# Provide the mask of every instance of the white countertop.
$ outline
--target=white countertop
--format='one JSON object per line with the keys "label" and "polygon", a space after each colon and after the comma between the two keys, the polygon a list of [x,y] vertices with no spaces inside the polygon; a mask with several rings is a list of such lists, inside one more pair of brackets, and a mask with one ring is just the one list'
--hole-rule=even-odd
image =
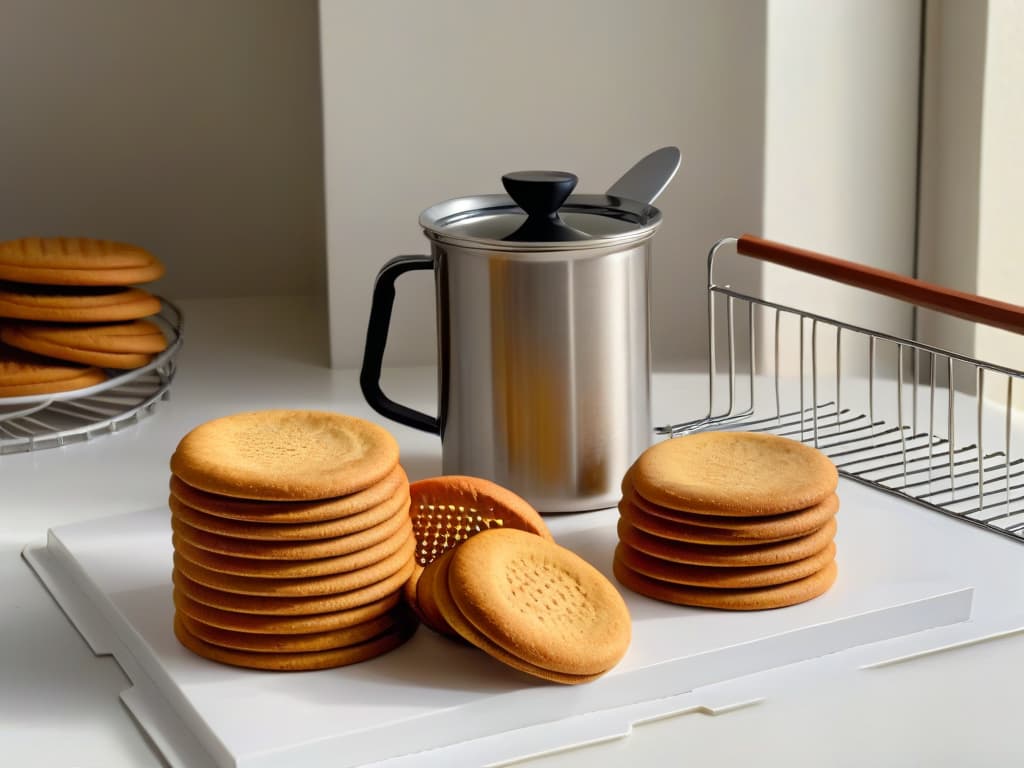
{"label": "white countertop", "polygon": [[[10,765],[111,766],[161,765],[161,758],[117,698],[130,683],[111,657],[95,657],[20,556],[23,546],[40,541],[49,527],[156,507],[166,501],[169,457],[181,436],[198,423],[234,411],[266,407],[332,408],[380,420],[361,400],[355,371],[332,371],[326,367],[321,318],[306,300],[185,301],[185,342],[170,400],[137,425],[85,444],[0,457],[0,611],[0,753]],[[862,669],[882,658],[899,656],[898,640],[887,654],[868,646],[761,673],[741,683],[759,691],[760,703],[711,716],[695,712],[640,725],[628,736],[531,760],[530,765],[558,766],[660,764],[731,765],[755,760],[762,765],[1007,765],[1024,763],[1024,745],[1017,736],[1024,685],[1024,636],[1022,632],[881,667]],[[388,423],[403,448],[403,463],[413,478],[440,472],[440,445],[436,437]],[[435,408],[432,370],[386,371],[383,387],[395,399],[430,413]],[[655,405],[668,419],[700,414],[670,411],[664,394],[677,386],[682,375],[660,375],[655,380]],[[1001,538],[922,510],[931,525],[957,526],[965,537]],[[728,703],[736,682],[716,685],[706,700]],[[1019,550],[1022,569],[1014,568],[1007,578],[1024,578],[1024,546],[1006,541]],[[983,567],[949,553],[952,568]],[[1024,627],[1024,604],[1008,607],[1019,613]]]}

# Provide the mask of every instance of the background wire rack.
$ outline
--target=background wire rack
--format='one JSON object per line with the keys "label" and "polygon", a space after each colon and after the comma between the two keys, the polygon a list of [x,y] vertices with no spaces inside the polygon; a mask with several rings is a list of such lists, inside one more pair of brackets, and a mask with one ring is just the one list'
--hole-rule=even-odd
{"label": "background wire rack", "polygon": [[122,429],[135,423],[152,412],[160,402],[168,398],[170,386],[176,371],[176,359],[182,343],[183,319],[181,311],[172,303],[161,298],[161,312],[147,318],[157,324],[168,339],[168,347],[145,366],[125,372],[112,372],[111,378],[95,386],[67,392],[0,399],[0,455],[58,447],[90,439]]}
{"label": "background wire rack", "polygon": [[775,433],[815,446],[831,458],[843,476],[1024,543],[1024,411],[1014,407],[1014,389],[1020,398],[1024,372],[753,296],[713,282],[715,259],[727,254],[740,254],[843,283],[969,321],[1024,335],[1024,308],[746,235],[720,240],[711,250],[708,260],[708,411],[701,419],[659,427],[656,432],[674,437],[694,432],[725,429]]}

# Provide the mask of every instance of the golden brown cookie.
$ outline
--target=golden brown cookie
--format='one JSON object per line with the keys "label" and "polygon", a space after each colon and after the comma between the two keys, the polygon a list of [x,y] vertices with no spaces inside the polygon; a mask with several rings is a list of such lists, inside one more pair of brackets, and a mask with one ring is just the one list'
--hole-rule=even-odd
{"label": "golden brown cookie", "polygon": [[184,594],[203,605],[222,610],[261,616],[309,616],[357,609],[398,594],[414,568],[411,560],[395,573],[367,586],[343,592],[297,597],[270,597],[242,594],[206,586],[189,578],[187,572],[175,568],[172,574],[173,582]]}
{"label": "golden brown cookie", "polygon": [[357,571],[371,566],[393,555],[406,545],[411,534],[411,526],[406,519],[396,532],[376,544],[343,555],[307,560],[283,559],[255,559],[222,555],[195,547],[175,534],[172,540],[175,551],[191,563],[221,574],[275,579],[280,578],[290,579],[329,576]]}
{"label": "golden brown cookie", "polygon": [[171,459],[171,471],[187,484],[208,492],[246,499],[291,501],[309,501],[347,495],[368,488],[386,477],[398,463],[399,449],[394,437],[383,427],[360,418],[332,412],[305,410],[263,410],[226,416],[201,424],[183,437]]}
{"label": "golden brown cookie", "polygon": [[84,324],[59,324],[24,322],[7,324],[6,328],[14,329],[21,334],[82,350],[115,353],[158,354],[168,347],[168,340],[158,325],[148,320],[137,320],[120,323]]}
{"label": "golden brown cookie", "polygon": [[53,238],[25,238],[0,243],[0,279],[45,285],[118,286],[149,282],[164,275],[164,265],[150,253],[137,246],[105,240],[57,237]]}
{"label": "golden brown cookie", "polygon": [[824,453],[808,445],[775,435],[744,432],[704,432],[665,440],[646,449],[629,470],[633,486],[640,496],[657,505],[691,512],[735,516],[764,516],[781,514],[811,507],[835,492],[838,481],[837,469]]}
{"label": "golden brown cookie", "polygon": [[207,643],[192,635],[176,616],[173,627],[175,635],[183,646],[198,655],[216,662],[247,668],[277,671],[300,671],[324,669],[348,665],[375,658],[396,648],[409,639],[415,631],[416,625],[411,621],[365,642],[343,648],[324,651],[285,653],[272,653],[232,650]]}
{"label": "golden brown cookie", "polygon": [[13,326],[0,327],[0,340],[11,346],[52,358],[105,368],[122,369],[132,369],[142,367],[152,361],[154,355],[137,353],[104,352],[88,349],[80,349],[51,341],[47,339],[23,333]]}
{"label": "golden brown cookie", "polygon": [[239,594],[269,597],[301,597],[326,596],[359,589],[376,583],[403,570],[414,555],[415,543],[411,534],[397,552],[375,563],[359,569],[331,575],[296,578],[277,578],[242,576],[221,573],[195,564],[176,552],[174,556],[174,566],[192,580],[209,587]]}
{"label": "golden brown cookie", "polygon": [[542,668],[516,656],[495,643],[475,627],[459,610],[447,588],[449,570],[451,558],[443,557],[428,566],[435,569],[437,576],[437,588],[435,594],[435,602],[446,623],[457,635],[508,667],[540,679],[567,685],[586,683],[601,677],[602,673],[584,675],[568,674]]}
{"label": "golden brown cookie", "polygon": [[804,602],[824,594],[834,583],[838,571],[834,559],[819,571],[807,577],[776,586],[750,589],[729,589],[694,587],[656,580],[636,573],[616,557],[613,562],[613,573],[620,583],[634,592],[660,601],[683,605],[731,610],[759,610],[784,607]]}
{"label": "golden brown cookie", "polygon": [[350,534],[324,539],[296,541],[250,540],[228,537],[204,531],[190,525],[174,514],[171,521],[173,530],[180,538],[194,546],[213,553],[247,559],[282,560],[317,560],[347,555],[361,551],[395,537],[401,530],[404,541],[406,530],[412,531],[406,508],[401,506],[398,511],[389,518],[370,528]]}
{"label": "golden brown cookie", "polygon": [[171,476],[170,489],[173,496],[189,507],[207,514],[222,518],[260,524],[267,523],[297,524],[330,521],[365,512],[383,505],[393,505],[397,494],[407,492],[408,479],[401,465],[397,466],[380,481],[354,494],[317,501],[297,502],[246,500],[210,493],[191,487],[176,476]]}
{"label": "golden brown cookie", "polygon": [[191,508],[172,495],[168,499],[169,507],[175,517],[202,531],[232,538],[257,541],[273,541],[281,543],[289,541],[311,541],[351,535],[371,528],[395,517],[403,507],[408,507],[409,501],[407,492],[401,491],[382,504],[364,511],[340,518],[311,523],[253,523],[215,516]]}
{"label": "golden brown cookie", "polygon": [[724,546],[687,543],[658,537],[638,530],[623,519],[619,520],[617,529],[620,541],[645,554],[676,563],[725,567],[743,567],[777,565],[802,559],[819,553],[831,543],[837,530],[834,518],[816,531],[801,537],[780,542],[741,546]]}
{"label": "golden brown cookie", "polygon": [[419,577],[416,583],[415,597],[410,603],[419,616],[422,622],[435,631],[441,634],[452,637],[460,637],[438,608],[436,594],[437,590],[445,587],[436,582],[437,574],[443,574],[443,578],[447,579],[447,562],[451,556],[451,549],[424,567],[417,569]]}
{"label": "golden brown cookie", "polygon": [[160,311],[160,300],[156,297],[140,288],[109,288],[92,287],[68,288],[10,283],[0,283],[0,317],[63,323],[96,323],[133,320],[156,314]]}
{"label": "golden brown cookie", "polygon": [[624,500],[650,515],[691,526],[701,526],[736,531],[753,539],[784,539],[806,534],[821,527],[827,520],[838,513],[839,501],[837,494],[832,494],[817,504],[805,509],[783,514],[759,517],[742,517],[693,513],[672,509],[651,503],[636,493],[632,487],[628,471],[622,486]]}
{"label": "golden brown cookie", "polygon": [[399,603],[400,595],[395,591],[373,602],[345,610],[296,616],[280,616],[261,614],[249,614],[214,608],[195,601],[177,587],[172,591],[176,610],[208,626],[234,631],[249,633],[284,634],[301,634],[332,631],[364,623],[385,614]]}
{"label": "golden brown cookie", "polygon": [[836,546],[831,542],[821,552],[803,559],[780,565],[730,568],[726,567],[690,565],[675,563],[647,555],[620,542],[616,548],[614,556],[635,573],[660,581],[691,586],[731,589],[740,588],[756,588],[781,584],[807,577],[819,571],[835,558]]}
{"label": "golden brown cookie", "polygon": [[[628,649],[631,637],[631,622],[627,606],[613,584],[591,564],[568,549],[530,533],[511,529],[496,529],[478,534],[454,549],[448,568],[447,589],[460,613],[489,640],[517,658],[542,669],[570,675],[597,675],[615,666]],[[439,605],[445,618],[452,622],[447,612]]]}
{"label": "golden brown cookie", "polygon": [[[703,526],[695,526],[647,513],[624,498],[618,505],[621,518],[638,530],[663,538],[684,542],[728,546],[740,546],[789,540],[807,534],[807,532],[782,534],[777,528],[772,536],[756,535],[773,532],[762,527],[755,527],[751,536],[751,531],[741,526],[722,528]],[[827,506],[824,502],[811,509],[821,508],[833,510],[831,515],[823,516],[820,523],[809,531],[819,528],[832,518],[838,508],[838,497],[834,494],[826,500],[833,502]],[[756,518],[738,518],[742,520],[756,520]]]}
{"label": "golden brown cookie", "polygon": [[400,611],[401,617],[394,611],[356,625],[335,630],[302,634],[274,634],[238,632],[209,626],[192,618],[184,613],[178,613],[177,618],[191,635],[212,645],[237,650],[273,653],[323,651],[352,646],[368,640],[394,628],[401,622],[408,623],[409,618],[404,608]]}
{"label": "golden brown cookie", "polygon": [[23,351],[0,345],[0,398],[49,394],[85,388],[107,381],[107,375],[100,369],[55,361],[42,358]]}

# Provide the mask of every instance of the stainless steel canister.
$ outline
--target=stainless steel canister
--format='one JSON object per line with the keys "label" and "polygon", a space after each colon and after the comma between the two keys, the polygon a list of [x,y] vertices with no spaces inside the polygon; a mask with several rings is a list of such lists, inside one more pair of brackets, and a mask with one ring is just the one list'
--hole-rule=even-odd
{"label": "stainless steel canister", "polygon": [[[622,475],[651,441],[649,287],[652,237],[661,221],[661,212],[646,203],[605,195],[570,195],[577,179],[571,174],[543,171],[511,173],[502,178],[509,195],[463,197],[435,205],[422,213],[419,221],[432,247],[430,256],[399,256],[383,266],[376,279],[361,380],[365,398],[379,413],[401,423],[441,434],[443,473],[486,477],[520,494],[543,513],[582,511],[614,506],[620,497]],[[432,269],[435,275],[439,374],[438,417],[426,415],[388,399],[379,388],[380,371],[398,275],[413,269]]]}

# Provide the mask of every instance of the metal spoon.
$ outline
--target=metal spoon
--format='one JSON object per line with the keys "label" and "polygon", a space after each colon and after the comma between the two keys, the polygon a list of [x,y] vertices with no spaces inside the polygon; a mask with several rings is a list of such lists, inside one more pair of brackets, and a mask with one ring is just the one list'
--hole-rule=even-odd
{"label": "metal spoon", "polygon": [[670,182],[680,166],[681,156],[679,149],[673,146],[667,146],[654,151],[640,160],[607,189],[606,195],[649,203],[653,203]]}

